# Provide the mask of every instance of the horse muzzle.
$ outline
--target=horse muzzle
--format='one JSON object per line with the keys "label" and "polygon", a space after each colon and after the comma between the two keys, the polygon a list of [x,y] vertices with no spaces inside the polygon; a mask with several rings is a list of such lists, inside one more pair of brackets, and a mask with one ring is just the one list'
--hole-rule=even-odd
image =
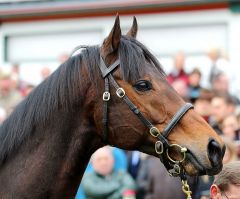
{"label": "horse muzzle", "polygon": [[222,168],[222,160],[225,153],[226,148],[225,145],[221,148],[220,144],[214,139],[212,137],[209,141],[207,148],[208,156],[209,160],[211,164],[211,169],[207,169],[207,172],[205,172],[209,175],[214,175],[220,172]]}

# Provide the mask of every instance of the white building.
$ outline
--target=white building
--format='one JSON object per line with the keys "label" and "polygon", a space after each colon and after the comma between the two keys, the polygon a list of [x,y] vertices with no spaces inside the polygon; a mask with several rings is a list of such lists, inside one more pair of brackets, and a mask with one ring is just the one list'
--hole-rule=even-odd
{"label": "white building", "polygon": [[211,48],[220,48],[227,56],[230,64],[227,70],[234,74],[231,78],[233,83],[231,89],[239,95],[240,91],[240,7],[240,1],[214,0],[216,1],[194,0],[153,0],[149,1],[145,0],[93,0],[89,1],[85,0],[39,1],[0,0],[0,66],[8,65],[12,63],[19,63],[21,67],[22,75],[30,81],[38,82],[39,80],[37,76],[39,68],[44,66],[57,67],[59,63],[59,58],[61,54],[70,53],[76,45],[84,45],[101,44],[101,43],[112,27],[116,13],[119,13],[123,32],[129,28],[132,22],[132,16],[136,15],[139,25],[138,40],[145,44],[160,60],[166,72],[169,72],[173,66],[172,57],[177,51],[184,51],[187,57],[186,68],[188,72],[194,67],[199,67],[205,75],[209,69],[206,53]]}

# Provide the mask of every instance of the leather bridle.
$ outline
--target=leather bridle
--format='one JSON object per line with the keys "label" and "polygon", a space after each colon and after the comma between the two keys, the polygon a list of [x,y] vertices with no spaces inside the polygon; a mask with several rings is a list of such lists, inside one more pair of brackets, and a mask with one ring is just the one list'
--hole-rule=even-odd
{"label": "leather bridle", "polygon": [[[170,175],[175,176],[180,176],[183,181],[183,187],[186,182],[185,175],[182,166],[179,164],[185,160],[187,148],[181,146],[177,144],[169,144],[167,138],[173,129],[188,110],[193,108],[193,105],[189,103],[186,103],[180,108],[167,125],[162,132],[151,123],[140,111],[127,96],[123,88],[121,88],[113,77],[112,73],[120,64],[120,59],[117,60],[113,63],[108,68],[100,55],[100,68],[102,76],[105,81],[105,90],[103,94],[104,107],[103,112],[103,134],[104,132],[103,139],[105,143],[107,143],[108,133],[108,102],[110,99],[110,83],[116,90],[116,95],[126,103],[130,109],[140,120],[145,126],[149,128],[149,131],[152,136],[159,140],[155,143],[155,150],[161,160],[170,174]],[[169,149],[174,147],[178,148],[182,155],[182,160],[174,160],[169,154]],[[184,191],[189,191],[189,188],[183,188]]]}
{"label": "leather bridle", "polygon": [[[186,148],[180,146],[176,144],[169,144],[167,138],[172,130],[173,129],[188,110],[193,108],[193,105],[189,103],[184,104],[177,112],[170,121],[161,133],[160,132],[147,118],[143,116],[143,115],[140,111],[132,102],[128,97],[125,92],[123,88],[120,87],[114,78],[112,74],[112,73],[120,64],[120,59],[116,60],[113,64],[108,67],[106,65],[101,56],[100,57],[100,69],[103,77],[105,81],[105,90],[103,94],[104,107],[103,116],[103,126],[104,136],[103,140],[107,143],[108,129],[108,102],[110,99],[110,82],[116,90],[116,93],[119,98],[123,99],[130,109],[140,120],[145,126],[149,128],[149,131],[152,136],[158,139],[158,140],[155,145],[155,149],[157,154],[162,155],[165,151],[170,161],[175,163],[175,160],[174,160],[170,157],[168,153],[168,149],[172,147],[180,147],[181,152],[185,154],[183,155],[185,156]],[[186,158],[184,157],[184,159],[180,161],[182,161]]]}

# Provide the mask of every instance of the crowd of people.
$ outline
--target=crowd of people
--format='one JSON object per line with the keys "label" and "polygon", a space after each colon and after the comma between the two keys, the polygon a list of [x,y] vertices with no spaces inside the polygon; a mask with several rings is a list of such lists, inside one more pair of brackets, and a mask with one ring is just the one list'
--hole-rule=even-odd
{"label": "crowd of people", "polygon": [[[135,151],[125,151],[116,148],[104,147],[94,154],[83,178],[82,183],[79,188],[76,199],[156,199],[185,198],[181,188],[181,184],[180,180],[169,176],[166,170],[159,160],[151,156]],[[226,145],[226,152],[224,158],[224,165],[230,165],[233,161],[238,167],[235,171],[239,175],[239,162],[234,162],[240,159],[240,126],[239,99],[231,93],[229,87],[231,78],[222,65],[218,65],[220,56],[217,52],[208,54],[212,61],[212,65],[207,76],[201,72],[200,68],[193,68],[189,74],[185,70],[185,56],[183,52],[179,52],[174,57],[174,68],[167,76],[168,81],[179,94],[186,100],[194,104],[195,109],[212,127],[222,138]],[[21,79],[18,65],[13,65],[10,71],[6,72],[0,68],[0,124],[4,121],[18,103],[30,93],[34,86]],[[221,185],[223,176],[219,175],[217,178],[214,176],[205,176],[189,178],[189,183],[193,192],[193,199],[202,199],[217,198],[217,195],[225,194],[228,197],[228,186]],[[50,70],[44,67],[41,73],[43,81],[50,74]],[[230,169],[232,169],[227,166],[223,168],[223,173]],[[208,80],[208,84],[202,84],[203,78]],[[239,176],[234,183],[239,185]],[[232,182],[225,179],[227,184]],[[232,165],[233,169],[237,166]]]}
{"label": "crowd of people", "polygon": [[[2,68],[0,66],[0,125],[12,111],[16,106],[19,103],[34,89],[36,85],[33,84],[23,80],[20,75],[19,65],[13,63],[12,67]],[[41,79],[43,80],[47,78],[51,73],[51,69],[47,67],[43,67],[40,72]]]}

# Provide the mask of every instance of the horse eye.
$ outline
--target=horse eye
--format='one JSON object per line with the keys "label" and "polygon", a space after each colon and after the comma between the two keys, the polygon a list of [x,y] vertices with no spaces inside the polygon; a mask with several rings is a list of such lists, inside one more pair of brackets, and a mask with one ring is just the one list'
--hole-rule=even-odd
{"label": "horse eye", "polygon": [[147,91],[152,89],[152,85],[151,82],[150,82],[146,80],[140,80],[133,86],[136,90],[141,91]]}

